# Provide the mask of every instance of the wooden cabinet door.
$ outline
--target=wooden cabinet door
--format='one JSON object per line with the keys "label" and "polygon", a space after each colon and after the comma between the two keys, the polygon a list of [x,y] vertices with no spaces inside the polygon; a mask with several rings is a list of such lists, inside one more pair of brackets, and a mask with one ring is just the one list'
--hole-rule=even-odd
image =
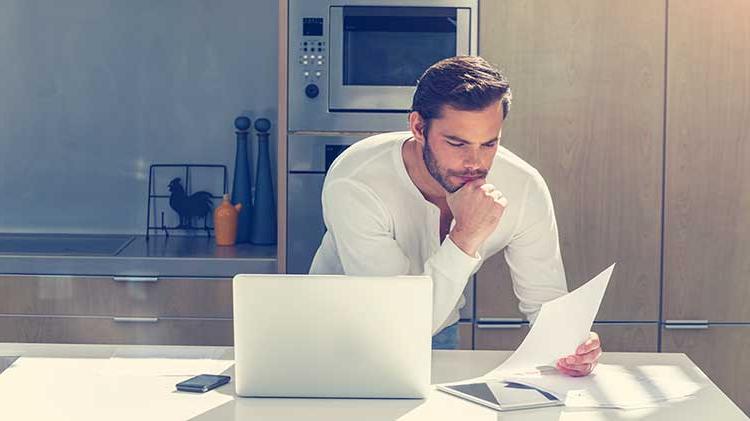
{"label": "wooden cabinet door", "polygon": [[461,322],[459,325],[459,349],[464,350],[469,350],[473,349],[473,324],[469,323]]}
{"label": "wooden cabinet door", "polygon": [[232,318],[232,278],[174,278],[79,276],[0,275],[0,314],[91,316],[138,316],[163,317]]}
{"label": "wooden cabinet door", "polygon": [[666,182],[664,309],[665,319],[691,319],[736,322],[750,322],[750,219],[750,3],[743,0],[727,0],[718,4],[697,1],[673,0],[669,4]]}
{"label": "wooden cabinet door", "polygon": [[600,336],[603,352],[658,352],[658,333],[659,327],[658,323],[643,324],[639,323],[627,324],[609,324],[595,323],[592,329]]}
{"label": "wooden cabinet door", "polygon": [[[503,131],[501,143],[539,170],[547,182],[554,200],[569,288],[574,289],[614,262],[618,263],[599,315],[600,320],[658,321],[660,265],[665,45],[665,1],[637,0],[624,2],[591,0],[559,1],[534,0],[524,1],[480,1],[480,55],[499,66],[509,78],[514,96],[510,114]],[[510,283],[505,272],[495,270],[501,263],[487,261],[477,276],[477,317],[518,317],[516,302],[509,297]]]}
{"label": "wooden cabinet door", "polygon": [[[592,330],[598,333],[602,342],[602,349],[606,352],[656,352],[658,347],[658,323],[642,324],[638,323],[628,324],[603,324],[595,323]],[[493,325],[480,323],[476,326],[475,337],[475,349],[496,350],[515,350],[522,342],[529,330],[528,325],[499,324]]]}
{"label": "wooden cabinet door", "polygon": [[748,355],[750,351],[750,324],[746,325],[726,325],[712,326],[702,329],[664,329],[662,335],[662,351],[684,353],[728,396],[747,414],[750,415],[750,389],[747,382],[750,377],[750,364],[748,364]]}
{"label": "wooden cabinet door", "polygon": [[495,325],[483,324],[475,324],[474,349],[481,350],[507,350],[511,351],[516,350],[530,330],[528,324],[510,324],[506,325],[502,324]]}
{"label": "wooden cabinet door", "polygon": [[0,316],[0,342],[60,343],[83,344],[131,344],[154,345],[186,345],[231,346],[233,342],[233,323],[231,319],[161,318],[124,318],[61,316]]}

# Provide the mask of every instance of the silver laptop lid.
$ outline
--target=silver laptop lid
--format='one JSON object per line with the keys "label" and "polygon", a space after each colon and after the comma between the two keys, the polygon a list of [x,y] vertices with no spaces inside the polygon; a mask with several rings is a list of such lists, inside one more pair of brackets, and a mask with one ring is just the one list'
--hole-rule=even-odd
{"label": "silver laptop lid", "polygon": [[298,397],[420,398],[425,397],[430,384],[432,309],[432,281],[428,276],[354,277],[338,275],[237,275],[233,281],[234,331],[236,391],[239,396]]}

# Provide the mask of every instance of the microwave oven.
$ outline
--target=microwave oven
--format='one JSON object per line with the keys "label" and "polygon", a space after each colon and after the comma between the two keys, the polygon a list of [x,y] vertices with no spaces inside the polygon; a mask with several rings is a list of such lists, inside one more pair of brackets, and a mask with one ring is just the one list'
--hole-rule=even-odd
{"label": "microwave oven", "polygon": [[288,17],[288,87],[288,128],[289,132],[304,131],[362,131],[373,132],[404,129],[417,80],[430,65],[444,58],[459,55],[475,55],[477,50],[478,0],[289,0]]}

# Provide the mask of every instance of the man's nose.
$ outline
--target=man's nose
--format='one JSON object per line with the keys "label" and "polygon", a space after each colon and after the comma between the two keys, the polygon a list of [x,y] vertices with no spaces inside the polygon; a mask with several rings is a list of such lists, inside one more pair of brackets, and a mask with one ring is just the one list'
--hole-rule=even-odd
{"label": "man's nose", "polygon": [[465,170],[470,171],[475,171],[481,168],[480,156],[479,151],[468,151],[464,157],[463,164]]}

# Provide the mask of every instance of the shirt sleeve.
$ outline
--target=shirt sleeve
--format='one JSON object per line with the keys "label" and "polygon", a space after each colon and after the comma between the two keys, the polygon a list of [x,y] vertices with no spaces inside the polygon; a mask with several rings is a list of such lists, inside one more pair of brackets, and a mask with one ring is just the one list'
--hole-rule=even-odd
{"label": "shirt sleeve", "polygon": [[505,250],[505,256],[512,279],[514,292],[519,300],[519,310],[533,323],[543,303],[554,299],[567,293],[567,284],[561,254],[557,227],[553,204],[548,187],[539,173],[535,172],[534,176],[528,181],[525,190],[525,197],[518,224],[510,242]]}
{"label": "shirt sleeve", "polygon": [[[392,217],[378,196],[368,186],[349,180],[335,180],[325,186],[322,196],[323,214],[326,226],[333,239],[345,274],[356,276],[393,276],[409,274],[410,260],[395,240]],[[463,252],[448,236],[440,248],[424,264],[422,274],[430,276],[433,282],[433,334],[438,332],[457,304],[470,276],[482,260],[478,255],[472,257]]]}

